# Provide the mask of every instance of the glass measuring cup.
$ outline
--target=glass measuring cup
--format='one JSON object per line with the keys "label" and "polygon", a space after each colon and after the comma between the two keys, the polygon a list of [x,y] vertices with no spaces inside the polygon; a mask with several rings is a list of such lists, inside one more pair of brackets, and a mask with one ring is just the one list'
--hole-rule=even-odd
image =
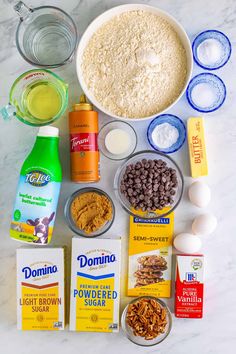
{"label": "glass measuring cup", "polygon": [[43,6],[34,8],[30,8],[21,1],[19,1],[14,7],[14,9],[20,17],[20,21],[17,28],[16,35],[16,45],[19,52],[26,61],[32,65],[39,67],[55,68],[63,65],[72,60],[77,42],[77,32],[75,24],[71,17],[65,12],[57,7],[49,6]]}
{"label": "glass measuring cup", "polygon": [[24,73],[16,79],[11,88],[9,96],[9,104],[0,109],[0,114],[5,120],[15,116],[22,122],[32,126],[43,126],[51,123],[60,117],[66,110],[68,103],[68,85],[57,75],[47,70],[41,69],[34,69],[36,70],[31,70]]}

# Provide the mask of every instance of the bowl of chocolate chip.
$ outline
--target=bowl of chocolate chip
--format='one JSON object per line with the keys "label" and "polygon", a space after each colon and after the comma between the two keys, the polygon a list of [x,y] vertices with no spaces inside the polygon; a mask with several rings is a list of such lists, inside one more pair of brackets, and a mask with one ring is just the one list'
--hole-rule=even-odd
{"label": "bowl of chocolate chip", "polygon": [[171,314],[169,309],[165,303],[159,299],[151,296],[144,296],[135,299],[130,302],[125,308],[122,314],[121,323],[123,331],[129,340],[138,345],[143,346],[151,346],[156,345],[163,341],[169,334],[171,330],[172,324],[172,319]]}
{"label": "bowl of chocolate chip", "polygon": [[157,151],[145,150],[134,154],[119,167],[116,173],[114,181],[114,188],[116,196],[124,210],[134,217],[139,217],[143,219],[156,219],[167,216],[170,213],[176,209],[182,197],[184,184],[182,172],[173,159],[166,155]]}

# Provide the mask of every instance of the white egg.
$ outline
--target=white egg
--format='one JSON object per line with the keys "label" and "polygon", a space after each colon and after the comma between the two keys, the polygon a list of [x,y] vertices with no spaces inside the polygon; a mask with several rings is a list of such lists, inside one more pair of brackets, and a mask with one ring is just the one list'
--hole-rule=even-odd
{"label": "white egg", "polygon": [[217,225],[217,221],[216,217],[212,214],[211,213],[207,213],[198,216],[195,218],[192,224],[192,230],[195,235],[208,235],[212,233],[215,229]]}
{"label": "white egg", "polygon": [[200,208],[204,208],[205,207],[209,204],[211,197],[211,192],[209,187],[206,183],[198,181],[195,182],[190,185],[188,193],[189,197],[189,198],[192,203],[193,204]]}
{"label": "white egg", "polygon": [[178,234],[174,239],[174,247],[179,251],[184,253],[191,254],[198,252],[200,250],[202,243],[201,239],[197,236],[192,234],[186,233],[180,233],[182,234]]}

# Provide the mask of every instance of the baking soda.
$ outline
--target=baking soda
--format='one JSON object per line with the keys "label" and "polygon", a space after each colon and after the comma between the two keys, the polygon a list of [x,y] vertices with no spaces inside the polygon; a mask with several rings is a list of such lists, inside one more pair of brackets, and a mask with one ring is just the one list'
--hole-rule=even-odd
{"label": "baking soda", "polygon": [[169,148],[170,147],[176,143],[179,137],[179,133],[177,128],[172,125],[168,123],[162,123],[164,124],[157,125],[153,131],[152,134],[152,139],[155,145],[160,148],[165,149]]}

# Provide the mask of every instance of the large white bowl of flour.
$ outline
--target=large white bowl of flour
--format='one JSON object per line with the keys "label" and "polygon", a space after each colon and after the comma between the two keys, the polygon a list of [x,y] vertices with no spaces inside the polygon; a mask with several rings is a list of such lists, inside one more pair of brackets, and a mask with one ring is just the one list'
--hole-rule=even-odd
{"label": "large white bowl of flour", "polygon": [[81,39],[78,47],[76,59],[77,74],[82,89],[90,101],[100,110],[106,114],[115,118],[133,120],[151,119],[169,109],[178,101],[185,91],[191,77],[193,62],[191,44],[185,30],[172,16],[157,8],[141,4],[127,4],[110,9],[99,16],[88,26]]}

